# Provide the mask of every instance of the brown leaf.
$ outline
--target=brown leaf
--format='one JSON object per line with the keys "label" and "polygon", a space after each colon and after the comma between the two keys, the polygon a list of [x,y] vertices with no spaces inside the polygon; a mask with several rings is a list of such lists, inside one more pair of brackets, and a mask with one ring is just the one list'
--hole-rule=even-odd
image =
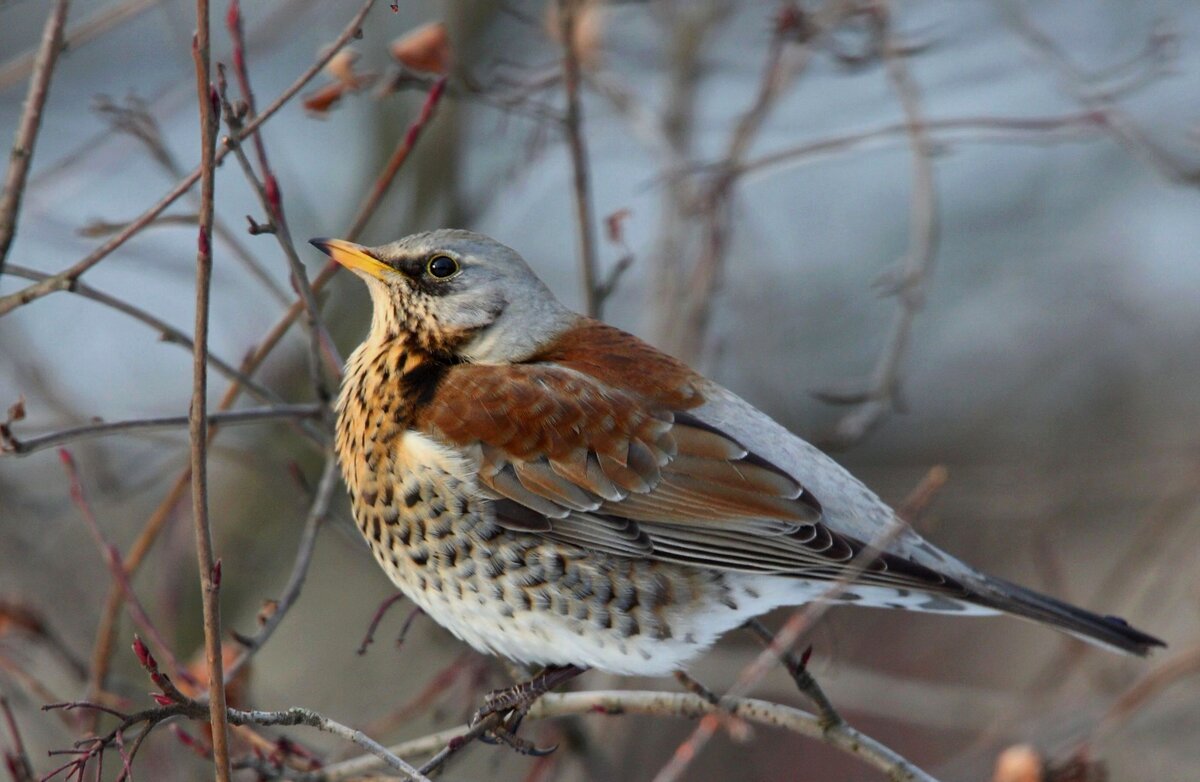
{"label": "brown leaf", "polygon": [[6,601],[0,601],[0,637],[19,630],[38,637],[45,636],[45,626],[42,620],[32,609],[17,603]]}
{"label": "brown leaf", "polygon": [[442,75],[448,72],[452,58],[452,53],[445,25],[440,22],[433,22],[417,28],[392,41],[389,48],[391,56],[398,62],[411,70]]}
{"label": "brown leaf", "polygon": [[17,401],[10,406],[7,412],[7,418],[6,423],[11,423],[22,420],[26,417],[25,400],[22,395]]}

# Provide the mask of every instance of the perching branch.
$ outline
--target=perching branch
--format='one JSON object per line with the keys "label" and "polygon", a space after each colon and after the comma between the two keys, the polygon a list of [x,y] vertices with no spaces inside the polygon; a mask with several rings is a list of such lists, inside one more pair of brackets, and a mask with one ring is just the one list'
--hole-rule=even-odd
{"label": "perching branch", "polygon": [[[748,698],[722,698],[720,707],[715,706],[699,695],[687,693],[624,691],[591,691],[571,693],[551,693],[543,696],[532,707],[526,718],[535,720],[574,715],[615,715],[632,714],[693,719],[702,719],[725,709],[731,714],[752,723],[776,727],[825,742],[883,772],[898,782],[937,782],[937,780],[885,745],[845,724],[827,730],[817,716],[795,708]],[[380,767],[378,760],[370,755],[330,765],[319,771],[294,776],[304,782],[338,782],[356,778]],[[430,753],[462,741],[471,731],[459,727],[398,744],[388,749],[397,756],[408,757]]]}

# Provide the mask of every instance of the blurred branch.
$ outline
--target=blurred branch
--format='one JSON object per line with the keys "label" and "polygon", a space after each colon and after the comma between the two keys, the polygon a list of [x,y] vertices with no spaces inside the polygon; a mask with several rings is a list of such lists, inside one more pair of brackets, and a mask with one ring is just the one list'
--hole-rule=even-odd
{"label": "blurred branch", "polygon": [[56,0],[46,22],[33,70],[23,110],[10,154],[10,161],[0,198],[0,276],[4,271],[6,258],[16,232],[21,201],[32,159],[53,72],[58,56],[63,48],[63,32],[69,7],[69,0]]}
{"label": "blurred branch", "polygon": [[772,36],[755,95],[751,103],[740,115],[726,142],[725,149],[712,174],[709,184],[695,194],[692,209],[699,214],[703,236],[698,257],[682,296],[681,324],[676,329],[674,351],[685,361],[699,360],[706,344],[716,294],[722,279],[731,232],[730,215],[737,178],[735,172],[784,91],[807,67],[818,43],[850,10],[852,4],[843,0],[829,0],[813,13],[789,4],[781,4],[773,21]]}
{"label": "blurred branch", "polygon": [[[544,719],[573,715],[617,715],[630,714],[701,719],[714,715],[721,709],[749,722],[779,728],[822,741],[889,775],[890,779],[911,782],[937,782],[933,778],[894,751],[872,738],[844,724],[830,729],[823,727],[819,717],[795,708],[749,698],[723,697],[719,708],[697,694],[687,693],[628,691],[592,691],[572,693],[551,693],[543,696],[531,708],[527,719]],[[338,782],[356,778],[379,767],[375,757],[363,756],[293,777],[304,782]],[[461,741],[469,731],[460,726],[389,747],[398,757],[426,754]]]}
{"label": "blurred branch", "polygon": [[[64,36],[65,47],[73,50],[90,40],[158,5],[162,0],[125,0],[125,2],[115,4],[108,7],[71,28]],[[39,51],[22,54],[0,66],[0,91],[4,90],[30,74],[36,69]]]}
{"label": "blurred branch", "polygon": [[72,455],[67,449],[59,449],[59,456],[68,478],[71,498],[77,507],[111,574],[115,584],[121,591],[124,602],[127,606],[131,617],[144,634],[153,641],[174,672],[182,678],[190,678],[183,666],[179,663],[171,649],[148,616],[131,584],[117,548],[106,539],[88,501]]}
{"label": "blurred branch", "polygon": [[430,122],[447,86],[447,77],[443,76],[434,81],[428,92],[418,116],[410,125],[407,131],[394,150],[387,163],[368,194],[359,207],[348,234],[350,240],[356,239],[363,231],[413,149],[426,125]]}
{"label": "blurred branch", "polygon": [[[116,236],[70,267],[36,284],[0,298],[0,316],[4,316],[15,309],[57,291],[68,290],[77,278],[108,256],[156,218],[201,179],[202,166],[198,166],[161,199]],[[335,42],[303,73],[260,114],[245,127],[242,138],[254,133],[313,78],[317,75],[328,61],[359,32],[362,21],[376,0],[364,0],[363,4]],[[214,164],[219,164],[229,149],[222,148],[216,155]]]}
{"label": "blurred branch", "polygon": [[[17,440],[9,431],[0,431],[0,455],[25,455],[36,451],[74,441],[111,435],[123,432],[175,428],[189,425],[189,416],[170,416],[109,422],[98,422]],[[321,417],[322,406],[314,404],[284,405],[207,414],[209,423],[242,424],[284,418],[306,418]]]}
{"label": "blurred branch", "polygon": [[[1091,76],[1075,65],[1057,43],[1034,23],[1028,14],[1024,0],[997,0],[1004,19],[1039,59],[1057,73],[1062,89],[1077,102],[1091,110],[1102,112],[1106,119],[1106,127],[1130,152],[1171,182],[1193,186],[1200,185],[1200,164],[1184,162],[1177,159],[1152,140],[1134,120],[1113,103],[1119,95],[1142,86],[1147,82],[1147,78],[1136,78],[1117,88],[1096,90],[1093,83],[1109,74]],[[1171,37],[1156,31],[1150,35],[1141,57],[1149,59],[1156,65],[1165,60]],[[1118,69],[1129,69],[1127,63]]]}
{"label": "blurred branch", "polygon": [[339,481],[336,453],[330,451],[327,455],[317,490],[309,510],[290,576],[272,612],[254,636],[238,638],[247,647],[229,667],[228,677],[233,678],[247,664],[250,659],[269,639],[298,598],[305,582],[318,534],[329,514],[330,505]]}
{"label": "blurred branch", "polygon": [[7,768],[14,782],[31,782],[35,779],[31,762],[25,747],[18,725],[6,697],[0,695],[0,711],[3,715],[7,730],[11,738],[13,747],[11,751],[5,750],[4,755]]}
{"label": "blurred branch", "polygon": [[212,223],[214,211],[216,138],[220,120],[219,98],[210,79],[209,0],[196,0],[197,31],[193,43],[201,135],[201,194],[196,275],[193,386],[190,416],[192,508],[203,612],[213,759],[217,782],[230,782],[231,772],[223,664],[220,598],[220,562],[215,559],[208,507],[207,464],[207,349],[212,269]]}
{"label": "blurred branch", "polygon": [[[949,138],[940,136],[932,141],[936,150],[952,143],[1006,143],[1029,144],[1088,140],[1105,132],[1106,116],[1103,112],[1086,111],[1062,116],[1032,117],[960,117],[924,121],[925,130],[959,134]],[[823,156],[858,149],[899,137],[907,141],[911,126],[906,122],[888,124],[874,129],[808,141],[745,161],[733,171],[739,176],[755,173],[773,173],[788,166],[819,159]]]}
{"label": "blurred branch", "polygon": [[1171,686],[1186,678],[1200,675],[1200,646],[1194,646],[1149,670],[1122,693],[1103,716],[1084,745],[1093,746],[1141,711],[1145,706]]}
{"label": "blurred branch", "polygon": [[844,449],[858,442],[877,427],[887,415],[899,406],[901,370],[908,353],[913,325],[917,314],[923,307],[928,280],[936,255],[939,229],[936,191],[933,170],[933,151],[928,129],[921,110],[919,90],[910,75],[902,52],[892,33],[891,9],[886,5],[879,5],[870,15],[889,81],[901,104],[912,152],[913,180],[909,222],[910,230],[908,250],[895,269],[880,281],[887,295],[896,297],[899,305],[883,351],[878,359],[868,388],[863,391],[854,409],[839,419],[819,444],[828,449]]}
{"label": "blurred branch", "polygon": [[563,52],[562,68],[566,99],[566,109],[564,125],[573,172],[573,188],[576,222],[578,256],[584,290],[585,313],[590,317],[601,318],[603,302],[597,276],[597,250],[594,229],[594,214],[586,145],[583,133],[583,116],[580,98],[580,61],[576,46],[576,20],[580,5],[579,0],[557,0],[559,27]]}

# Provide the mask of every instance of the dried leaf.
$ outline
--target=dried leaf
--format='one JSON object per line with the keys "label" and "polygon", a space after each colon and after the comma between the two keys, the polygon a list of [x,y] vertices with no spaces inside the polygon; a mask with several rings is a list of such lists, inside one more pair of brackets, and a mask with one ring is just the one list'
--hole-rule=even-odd
{"label": "dried leaf", "polygon": [[452,54],[445,25],[440,22],[434,22],[414,29],[391,42],[389,49],[392,57],[398,62],[411,70],[442,75],[448,72],[451,62]]}
{"label": "dried leaf", "polygon": [[22,631],[31,635],[41,637],[45,635],[45,626],[42,620],[32,609],[17,603],[5,601],[0,601],[0,637],[13,632]]}

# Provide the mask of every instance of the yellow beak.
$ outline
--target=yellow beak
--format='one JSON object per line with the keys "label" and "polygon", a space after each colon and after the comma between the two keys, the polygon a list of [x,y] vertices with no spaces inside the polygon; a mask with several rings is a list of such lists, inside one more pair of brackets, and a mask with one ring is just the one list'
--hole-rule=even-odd
{"label": "yellow beak", "polygon": [[370,255],[367,248],[351,242],[337,239],[325,238],[310,239],[310,243],[328,255],[334,260],[345,267],[353,271],[361,271],[379,279],[385,279],[384,272],[393,273],[393,269]]}

